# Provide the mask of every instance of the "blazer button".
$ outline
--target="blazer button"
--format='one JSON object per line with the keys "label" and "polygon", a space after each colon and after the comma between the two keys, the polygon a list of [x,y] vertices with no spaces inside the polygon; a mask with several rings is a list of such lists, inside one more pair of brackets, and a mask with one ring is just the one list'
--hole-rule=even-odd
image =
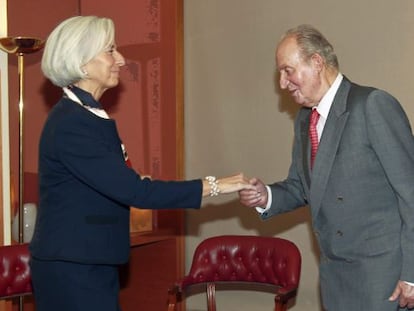
{"label": "blazer button", "polygon": [[338,196],[337,199],[337,201],[341,202],[345,199],[341,196]]}
{"label": "blazer button", "polygon": [[342,237],[343,236],[343,232],[341,230],[337,230],[336,235]]}

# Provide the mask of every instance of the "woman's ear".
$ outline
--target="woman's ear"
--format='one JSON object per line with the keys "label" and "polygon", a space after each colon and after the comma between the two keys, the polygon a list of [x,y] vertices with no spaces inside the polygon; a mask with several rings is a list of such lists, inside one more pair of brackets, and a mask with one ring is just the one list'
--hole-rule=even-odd
{"label": "woman's ear", "polygon": [[83,73],[85,78],[88,77],[88,72],[86,68],[86,65],[82,65],[84,66],[81,66],[81,70]]}

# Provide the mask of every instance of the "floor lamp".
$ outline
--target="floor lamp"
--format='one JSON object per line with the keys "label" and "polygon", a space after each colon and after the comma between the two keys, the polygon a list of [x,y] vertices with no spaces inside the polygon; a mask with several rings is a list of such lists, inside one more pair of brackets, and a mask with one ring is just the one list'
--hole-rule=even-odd
{"label": "floor lamp", "polygon": [[[44,45],[44,41],[40,39],[31,37],[5,37],[0,39],[0,49],[10,54],[16,54],[18,61],[19,93],[19,100],[18,104],[19,112],[19,192],[18,190],[19,198],[19,206],[18,210],[19,216],[18,225],[19,239],[18,243],[23,243],[24,239],[23,234],[24,234],[23,205],[24,169],[23,156],[24,156],[23,149],[23,139],[24,133],[23,128],[24,120],[23,116],[24,104],[24,55],[27,54],[36,52],[42,49]],[[19,304],[19,311],[24,309],[23,297],[20,297]]]}

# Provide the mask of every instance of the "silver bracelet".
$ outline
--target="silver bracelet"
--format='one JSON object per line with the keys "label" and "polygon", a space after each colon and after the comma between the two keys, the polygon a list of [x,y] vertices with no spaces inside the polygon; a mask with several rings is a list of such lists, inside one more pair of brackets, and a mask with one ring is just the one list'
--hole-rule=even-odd
{"label": "silver bracelet", "polygon": [[216,178],[215,176],[207,176],[206,175],[205,180],[207,180],[210,186],[210,191],[209,195],[212,196],[216,196],[220,193],[220,189],[218,184],[219,182]]}

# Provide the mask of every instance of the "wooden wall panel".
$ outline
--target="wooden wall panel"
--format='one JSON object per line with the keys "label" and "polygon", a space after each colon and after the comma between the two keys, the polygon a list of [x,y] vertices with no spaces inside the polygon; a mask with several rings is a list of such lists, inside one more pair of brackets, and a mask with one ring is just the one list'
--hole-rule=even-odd
{"label": "wooden wall panel", "polygon": [[163,311],[167,310],[167,288],[172,285],[172,281],[177,277],[175,269],[171,268],[178,264],[174,255],[178,247],[176,238],[170,238],[165,240],[154,243],[150,243],[132,247],[131,250],[130,264],[123,267],[122,273],[121,284],[123,289],[120,296],[121,302],[121,307],[123,311],[135,311],[139,310],[154,311]]}
{"label": "wooden wall panel", "polygon": [[144,0],[134,1],[128,0],[108,1],[96,6],[96,0],[81,0],[81,15],[107,16],[114,20],[116,31],[116,39],[119,51],[125,56],[127,65],[121,70],[121,80],[120,87],[109,91],[103,96],[102,100],[109,109],[112,117],[123,122],[118,122],[120,134],[126,146],[134,168],[155,178],[173,179],[177,178],[177,153],[182,146],[177,145],[177,138],[183,135],[177,132],[176,124],[177,118],[177,105],[183,105],[177,102],[176,96],[177,80],[176,55],[176,38],[177,0]]}
{"label": "wooden wall panel", "polygon": [[[61,91],[57,88],[53,86],[44,78],[40,68],[41,51],[33,54],[29,54],[24,57],[24,88],[25,92],[24,101],[25,105],[24,110],[24,120],[25,130],[24,147],[26,155],[24,165],[26,171],[33,172],[37,172],[37,161],[38,141],[40,136],[40,132],[48,112],[50,108],[61,95]],[[45,39],[54,27],[62,20],[79,12],[78,0],[67,0],[59,2],[58,6],[54,0],[38,0],[34,1],[26,0],[14,0],[8,2],[8,36],[32,36]],[[11,165],[12,173],[18,175],[18,121],[19,117],[18,106],[18,80],[17,57],[9,56],[9,92],[10,114],[10,123]]]}

